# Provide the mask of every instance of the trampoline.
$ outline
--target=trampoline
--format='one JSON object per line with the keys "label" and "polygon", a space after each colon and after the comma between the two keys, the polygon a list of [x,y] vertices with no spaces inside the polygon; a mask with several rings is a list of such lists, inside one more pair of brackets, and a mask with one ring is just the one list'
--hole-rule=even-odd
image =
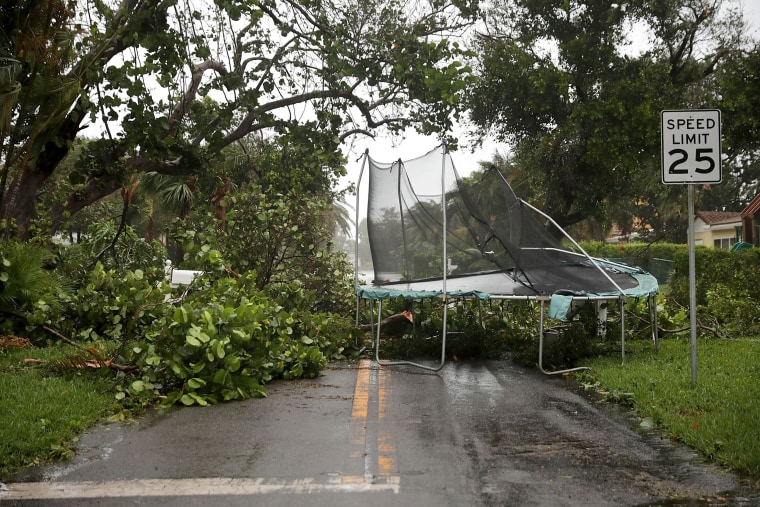
{"label": "trampoline", "polygon": [[[596,302],[599,314],[604,314],[601,303],[615,301],[621,306],[621,356],[625,359],[625,302],[627,298],[647,298],[652,324],[652,337],[656,344],[656,296],[659,285],[654,277],[639,268],[589,256],[554,220],[537,208],[517,197],[506,179],[495,167],[479,164],[465,177],[460,176],[445,145],[440,145],[420,158],[383,164],[373,159],[365,151],[357,186],[356,224],[359,224],[360,195],[365,171],[369,174],[367,197],[367,237],[371,254],[373,278],[370,284],[361,284],[359,278],[359,233],[356,237],[354,274],[357,299],[357,325],[361,300],[369,300],[372,313],[377,302],[377,329],[372,331],[376,362],[383,365],[410,365],[434,371],[441,370],[446,360],[447,313],[450,300],[465,298],[484,300],[522,300],[538,302],[540,306],[538,366],[546,375],[578,370],[584,367],[548,372],[543,367],[545,315],[564,321],[571,313],[574,305]],[[383,301],[396,298],[415,300],[441,297],[443,312],[441,359],[436,366],[406,360],[387,361],[380,358],[380,328]]]}

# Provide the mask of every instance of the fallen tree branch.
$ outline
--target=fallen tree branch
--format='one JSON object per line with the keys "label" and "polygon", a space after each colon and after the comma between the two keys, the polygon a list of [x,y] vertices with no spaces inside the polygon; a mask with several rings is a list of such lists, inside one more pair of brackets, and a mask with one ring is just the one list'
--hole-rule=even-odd
{"label": "fallen tree branch", "polygon": [[84,346],[73,341],[53,329],[46,326],[42,326],[43,329],[66,343],[87,353],[95,359],[92,361],[83,363],[85,367],[96,368],[107,367],[110,369],[123,372],[131,372],[139,369],[139,365],[122,365],[114,363],[109,360],[104,361],[92,350],[88,347]]}
{"label": "fallen tree branch", "polygon": [[[711,332],[713,334],[718,338],[723,339],[731,339],[731,337],[724,334],[716,327],[711,327],[703,324],[697,319],[697,327],[700,329]],[[691,330],[690,326],[677,329],[668,329],[662,328],[658,326],[658,333],[666,334],[667,333],[671,334],[675,334]]]}
{"label": "fallen tree branch", "polygon": [[[404,311],[403,312],[391,315],[383,320],[379,323],[380,328],[389,324],[406,320],[413,323],[413,317],[410,311]],[[360,330],[368,331],[373,328],[374,324],[364,324],[359,326]]]}
{"label": "fallen tree branch", "polygon": [[75,347],[83,350],[87,350],[86,347],[71,340],[55,330],[47,326],[42,326],[42,329],[68,344]]}

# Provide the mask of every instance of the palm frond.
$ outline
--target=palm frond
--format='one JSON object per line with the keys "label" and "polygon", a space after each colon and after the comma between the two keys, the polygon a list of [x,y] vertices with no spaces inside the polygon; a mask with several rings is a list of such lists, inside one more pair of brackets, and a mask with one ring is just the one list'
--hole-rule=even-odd
{"label": "palm frond", "polygon": [[47,249],[34,244],[13,242],[3,248],[0,255],[6,262],[2,269],[5,280],[0,287],[0,307],[19,309],[24,308],[51,294],[55,294],[63,288],[63,282],[55,276],[53,272],[44,268],[44,263],[53,256]]}

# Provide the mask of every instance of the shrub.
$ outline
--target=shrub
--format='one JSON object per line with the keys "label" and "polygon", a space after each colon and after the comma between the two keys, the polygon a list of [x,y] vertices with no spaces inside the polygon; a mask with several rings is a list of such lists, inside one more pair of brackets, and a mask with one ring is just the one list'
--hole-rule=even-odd
{"label": "shrub", "polygon": [[[707,304],[707,291],[711,286],[722,285],[730,288],[733,294],[741,294],[755,301],[760,301],[760,253],[760,249],[754,248],[739,252],[734,252],[697,246],[695,250],[695,270],[697,303],[702,306]],[[689,271],[688,250],[684,247],[674,258],[675,262],[673,280],[671,284],[670,292],[679,304],[688,305],[689,295],[688,275]]]}
{"label": "shrub", "polygon": [[112,220],[91,224],[80,242],[59,248],[57,257],[57,269],[61,275],[75,283],[80,280],[86,280],[96,263],[100,262],[106,271],[113,270],[119,272],[125,272],[137,270],[147,271],[152,268],[156,270],[162,270],[167,256],[166,248],[157,241],[147,242],[138,236],[132,227],[128,226],[117,236],[117,228]]}
{"label": "shrub", "polygon": [[285,290],[295,280],[315,297],[310,303],[313,310],[347,313],[352,311],[354,300],[351,276],[353,270],[342,253],[331,252],[333,222],[328,219],[331,205],[326,199],[299,199],[282,195],[267,195],[255,186],[248,186],[226,197],[229,208],[222,228],[212,212],[194,219],[192,228],[187,227],[181,220],[172,225],[172,238],[181,244],[184,251],[183,267],[189,269],[203,269],[203,253],[208,250],[221,252],[227,270],[236,273],[251,273],[254,286],[257,290]]}
{"label": "shrub", "polygon": [[[760,324],[756,309],[760,303],[760,249],[754,248],[739,252],[734,252],[695,245],[695,273],[697,310],[702,332],[712,332],[720,336],[740,335],[744,336],[760,333]],[[669,330],[683,329],[688,323],[689,300],[689,264],[688,247],[684,245],[655,244],[609,245],[588,242],[582,245],[591,255],[610,258],[615,256],[616,248],[623,260],[646,268],[656,258],[672,260],[672,271],[669,275],[667,286],[663,287],[665,295],[658,298],[658,319],[660,327]]]}
{"label": "shrub", "polygon": [[53,256],[49,250],[37,244],[12,241],[0,248],[0,312],[4,317],[1,326],[3,334],[25,334],[29,324],[30,314],[39,309],[49,310],[59,306],[60,299],[63,295],[65,285],[62,279],[51,269],[45,267],[51,263]]}

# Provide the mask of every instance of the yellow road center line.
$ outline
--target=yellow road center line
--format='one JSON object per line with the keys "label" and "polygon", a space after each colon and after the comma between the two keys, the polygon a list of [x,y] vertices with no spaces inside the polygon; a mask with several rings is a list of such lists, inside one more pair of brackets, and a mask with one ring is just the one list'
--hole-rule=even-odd
{"label": "yellow road center line", "polygon": [[378,378],[378,419],[379,423],[378,436],[378,460],[379,476],[384,477],[391,476],[398,473],[396,457],[396,449],[392,434],[389,430],[389,425],[383,422],[389,417],[389,400],[391,392],[390,370],[386,369],[382,369],[379,373]]}
{"label": "yellow road center line", "polygon": [[[365,359],[360,361],[355,385],[354,398],[349,428],[349,435],[351,446],[349,462],[346,468],[356,470],[363,464],[364,476],[366,482],[381,480],[386,482],[398,479],[396,448],[388,422],[390,418],[391,373],[389,369],[375,366],[371,360]],[[343,483],[355,483],[360,476],[350,474],[343,477]]]}

